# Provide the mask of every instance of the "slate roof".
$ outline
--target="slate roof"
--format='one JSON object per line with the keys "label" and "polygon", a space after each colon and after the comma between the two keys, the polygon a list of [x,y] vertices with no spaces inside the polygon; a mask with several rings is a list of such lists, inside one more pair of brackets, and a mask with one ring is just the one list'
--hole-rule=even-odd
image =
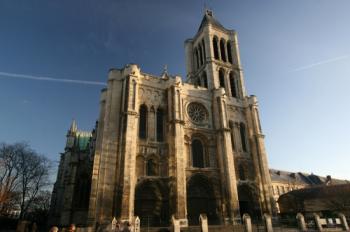
{"label": "slate roof", "polygon": [[[299,172],[291,172],[273,169],[269,169],[271,178],[272,183],[273,182],[279,182],[287,184],[289,184],[294,183],[292,184],[308,185],[312,186],[317,185],[322,185],[327,184],[328,180],[327,181],[327,177],[318,176],[318,175]],[[331,178],[330,181],[332,185],[337,184],[343,184],[350,183],[348,180],[343,180],[335,179]]]}
{"label": "slate roof", "polygon": [[207,10],[203,18],[199,27],[198,31],[200,31],[205,25],[210,24],[218,28],[220,28],[226,30],[222,25],[213,15],[212,11]]}

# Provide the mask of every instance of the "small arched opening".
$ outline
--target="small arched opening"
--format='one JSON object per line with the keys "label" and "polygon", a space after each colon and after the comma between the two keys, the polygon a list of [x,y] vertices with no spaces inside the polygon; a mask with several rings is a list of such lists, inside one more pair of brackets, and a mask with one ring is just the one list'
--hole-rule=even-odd
{"label": "small arched opening", "polygon": [[201,141],[202,140],[197,139],[193,139],[192,142],[191,146],[192,156],[192,166],[194,167],[203,168],[205,163],[204,160],[204,150],[203,145]]}
{"label": "small arched opening", "polygon": [[163,142],[164,140],[164,115],[163,110],[159,108],[158,110],[157,108],[156,119],[156,129],[157,141],[159,142]]}
{"label": "small arched opening", "polygon": [[227,54],[229,63],[231,63],[232,65],[233,61],[232,54],[231,41],[227,41]]}
{"label": "small arched opening", "polygon": [[244,123],[240,123],[240,134],[241,140],[242,150],[245,152],[247,152],[247,148],[246,133],[246,128]]}
{"label": "small arched opening", "polygon": [[218,43],[218,39],[219,38],[215,37],[213,39],[213,44],[214,58],[217,60],[219,60],[219,56]]}
{"label": "small arched opening", "polygon": [[225,46],[225,42],[222,38],[220,41],[220,46],[221,60],[225,62],[226,62],[226,55]]}
{"label": "small arched opening", "polygon": [[148,138],[147,137],[147,111],[148,113],[147,106],[143,104],[140,106],[139,115],[139,138],[144,139]]}
{"label": "small arched opening", "polygon": [[225,88],[225,82],[224,75],[224,71],[225,70],[221,69],[219,71],[219,84],[221,88]]}
{"label": "small arched opening", "polygon": [[205,44],[204,40],[202,40],[202,44],[203,54],[203,62],[205,65],[206,59],[206,55]]}
{"label": "small arched opening", "polygon": [[203,54],[201,44],[198,45],[199,55],[200,58],[199,61],[201,67],[203,64]]}
{"label": "small arched opening", "polygon": [[147,176],[157,176],[158,174],[158,165],[155,159],[151,158],[147,160],[146,171]]}
{"label": "small arched opening", "polygon": [[230,82],[231,96],[235,98],[239,97],[238,96],[237,92],[236,79],[233,73],[234,72],[230,72],[229,76]]}

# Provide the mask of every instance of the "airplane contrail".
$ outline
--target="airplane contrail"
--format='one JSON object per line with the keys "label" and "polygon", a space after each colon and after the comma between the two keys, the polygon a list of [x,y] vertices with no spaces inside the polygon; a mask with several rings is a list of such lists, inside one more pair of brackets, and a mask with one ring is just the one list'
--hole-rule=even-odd
{"label": "airplane contrail", "polygon": [[342,56],[341,56],[325,60],[311,64],[297,68],[292,71],[296,72],[294,71],[300,71],[309,69],[314,67],[317,66],[325,64],[334,62],[345,59],[349,58],[349,55],[344,55]]}
{"label": "airplane contrail", "polygon": [[72,79],[61,79],[49,77],[41,76],[37,76],[22,74],[12,73],[4,72],[0,72],[0,76],[25,79],[31,80],[44,81],[60,82],[69,83],[81,84],[90,85],[99,85],[106,86],[106,83],[102,82],[94,81],[76,80]]}

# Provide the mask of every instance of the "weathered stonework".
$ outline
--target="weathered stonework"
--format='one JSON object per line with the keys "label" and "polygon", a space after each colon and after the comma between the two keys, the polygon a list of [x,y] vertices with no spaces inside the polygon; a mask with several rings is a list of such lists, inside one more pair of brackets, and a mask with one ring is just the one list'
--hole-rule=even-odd
{"label": "weathered stonework", "polygon": [[[166,72],[159,77],[143,73],[137,65],[130,64],[121,69],[113,69],[109,71],[107,88],[101,91],[100,115],[95,131],[90,137],[90,150],[86,150],[86,155],[89,159],[88,165],[89,201],[80,215],[71,200],[81,193],[82,188],[77,189],[75,180],[81,167],[73,159],[74,151],[67,151],[62,157],[53,198],[54,216],[51,223],[63,225],[74,223],[92,227],[101,226],[110,223],[114,217],[121,220],[134,221],[135,216],[139,216],[141,225],[168,226],[172,217],[182,227],[188,224],[199,224],[199,214],[205,213],[209,224],[241,223],[241,216],[247,212],[252,218],[261,217],[263,213],[273,214],[273,199],[271,191],[271,182],[258,111],[258,98],[246,94],[238,47],[237,32],[225,29],[213,16],[211,11],[207,11],[195,36],[185,41],[187,76],[185,83],[179,76],[171,76]],[[74,178],[62,183],[66,169]]]}

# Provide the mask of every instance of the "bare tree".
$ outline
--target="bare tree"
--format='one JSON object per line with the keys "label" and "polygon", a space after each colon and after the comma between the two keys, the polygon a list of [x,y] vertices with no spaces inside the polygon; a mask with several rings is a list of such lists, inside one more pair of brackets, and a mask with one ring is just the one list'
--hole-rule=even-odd
{"label": "bare tree", "polygon": [[0,186],[2,202],[0,202],[2,207],[15,200],[20,209],[20,219],[24,218],[28,210],[39,192],[49,185],[48,177],[49,177],[50,162],[47,158],[39,154],[30,148],[28,144],[24,143],[17,143],[13,145],[2,144],[0,151],[0,166],[5,168],[0,170]]}
{"label": "bare tree", "polygon": [[10,207],[13,205],[16,193],[16,190],[18,185],[18,181],[19,173],[17,172],[18,156],[19,151],[23,149],[23,144],[17,144],[9,145],[2,143],[0,146],[0,215],[5,213],[8,209]]}

